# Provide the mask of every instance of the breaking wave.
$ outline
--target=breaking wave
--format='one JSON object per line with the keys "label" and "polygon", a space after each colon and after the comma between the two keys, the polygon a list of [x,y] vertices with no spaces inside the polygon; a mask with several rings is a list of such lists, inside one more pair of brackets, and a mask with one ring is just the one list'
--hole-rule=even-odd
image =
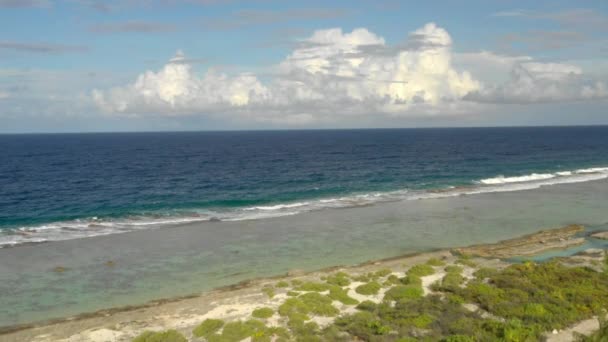
{"label": "breaking wave", "polygon": [[128,216],[119,218],[107,218],[95,217],[50,223],[36,226],[28,226],[2,230],[0,234],[0,248],[14,246],[113,234],[199,222],[236,221],[263,219],[292,215],[316,210],[365,206],[383,202],[437,198],[485,193],[527,190],[557,184],[584,182],[608,178],[608,167],[596,167],[569,171],[562,171],[551,173],[537,173],[515,176],[498,176],[474,181],[468,186],[452,186],[441,189],[419,190],[402,189],[395,191],[353,194],[346,196],[321,198],[299,202],[285,203],[218,210],[196,209]]}

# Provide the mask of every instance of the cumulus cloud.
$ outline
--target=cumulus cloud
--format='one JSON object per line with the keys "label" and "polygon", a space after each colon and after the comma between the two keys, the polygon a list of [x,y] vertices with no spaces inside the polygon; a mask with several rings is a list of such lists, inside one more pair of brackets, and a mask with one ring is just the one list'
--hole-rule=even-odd
{"label": "cumulus cloud", "polygon": [[608,98],[608,88],[604,82],[588,79],[584,76],[580,67],[567,64],[554,63],[522,62],[514,65],[509,78],[505,83],[485,88],[468,94],[465,99],[473,101],[497,103],[535,103],[565,101],[575,101]]}
{"label": "cumulus cloud", "polygon": [[[97,106],[107,113],[117,115],[153,116],[205,115],[227,120],[269,122],[283,124],[305,125],[321,123],[327,124],[358,118],[381,120],[385,118],[410,118],[414,119],[472,114],[493,103],[535,103],[603,99],[608,97],[606,83],[589,78],[575,65],[539,62],[528,56],[505,56],[486,51],[454,54],[452,50],[452,39],[447,31],[431,22],[409,34],[405,42],[389,46],[384,38],[364,28],[346,32],[338,28],[315,31],[310,37],[301,41],[281,62],[274,66],[270,77],[249,73],[229,74],[212,67],[199,75],[182,52],[178,52],[160,71],[146,71],[130,84],[103,90],[93,90],[92,97]],[[488,77],[483,74],[504,75],[500,77]]]}
{"label": "cumulus cloud", "polygon": [[148,71],[138,77],[134,83],[122,87],[93,91],[93,97],[98,106],[110,113],[139,114],[153,113],[171,115],[196,114],[227,115],[235,118],[298,124],[339,119],[346,116],[369,114],[397,116],[435,114],[445,109],[452,111],[464,96],[482,87],[468,72],[457,72],[452,65],[452,39],[444,29],[430,23],[410,33],[404,49],[388,47],[385,39],[363,28],[347,32],[337,29],[320,30],[301,42],[285,59],[274,68],[275,72],[271,80],[263,83],[256,74],[248,73],[229,75],[212,68],[200,76],[195,73],[190,64],[181,62],[185,57],[180,53],[159,71]]}

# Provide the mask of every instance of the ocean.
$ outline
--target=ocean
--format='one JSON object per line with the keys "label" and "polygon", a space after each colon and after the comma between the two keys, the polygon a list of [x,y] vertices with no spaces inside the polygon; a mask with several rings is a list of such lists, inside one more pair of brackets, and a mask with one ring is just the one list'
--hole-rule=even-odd
{"label": "ocean", "polygon": [[469,128],[202,132],[147,133],[45,134],[0,135],[0,247],[5,247],[173,226],[194,222],[259,220],[327,209],[366,206],[376,203],[481,193],[526,190],[554,184],[589,181],[608,177],[608,126],[581,127]]}
{"label": "ocean", "polygon": [[[280,275],[294,269],[306,271],[440,249],[492,242],[575,223],[584,225],[588,232],[608,229],[608,127],[496,128],[159,133],[57,134],[0,135],[0,287],[0,327],[33,322],[128,305],[139,305],[155,299],[195,294],[250,279]],[[586,247],[606,248],[602,241],[587,238]],[[576,249],[558,253],[576,253]]]}

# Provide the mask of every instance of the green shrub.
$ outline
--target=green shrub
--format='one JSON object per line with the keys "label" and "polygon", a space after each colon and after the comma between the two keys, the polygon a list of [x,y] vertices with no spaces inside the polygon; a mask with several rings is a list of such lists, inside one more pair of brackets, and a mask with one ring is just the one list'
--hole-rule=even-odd
{"label": "green shrub", "polygon": [[300,292],[293,291],[289,291],[285,294],[288,296],[292,297],[296,297],[300,295]]}
{"label": "green shrub", "polygon": [[187,342],[186,338],[176,330],[168,330],[161,332],[152,332],[148,331],[144,332],[135,338],[132,342]]}
{"label": "green shrub", "polygon": [[604,273],[597,272],[589,268],[563,266],[557,262],[549,262],[541,264],[528,263],[515,264],[493,274],[488,273],[487,284],[477,280],[471,281],[467,287],[458,291],[466,301],[476,303],[481,307],[493,314],[519,323],[504,328],[504,333],[525,335],[544,330],[560,329],[576,322],[593,316],[608,306],[608,276]]}
{"label": "green shrub", "polygon": [[328,277],[326,281],[328,284],[340,286],[340,287],[347,286],[351,283],[347,274],[343,272],[339,272],[335,274]]}
{"label": "green shrub", "polygon": [[378,277],[378,278],[387,276],[391,274],[392,272],[392,270],[391,270],[387,268],[379,270],[374,273],[374,277]]}
{"label": "green shrub", "polygon": [[357,300],[349,296],[347,290],[344,289],[338,286],[333,286],[330,290],[328,297],[332,299],[340,302],[346,305],[355,305],[359,303]]}
{"label": "green shrub", "polygon": [[392,274],[388,276],[387,279],[383,285],[385,286],[396,285],[400,283],[400,280],[396,275]]}
{"label": "green shrub", "polygon": [[428,314],[423,314],[416,317],[412,320],[412,323],[416,328],[425,329],[434,321],[434,318]]}
{"label": "green shrub", "polygon": [[275,286],[275,287],[280,288],[284,288],[289,287],[289,283],[285,281],[279,281]]}
{"label": "green shrub", "polygon": [[298,291],[317,292],[322,292],[330,290],[331,285],[324,283],[308,282],[304,282],[296,288],[294,290]]}
{"label": "green shrub", "polygon": [[459,273],[446,273],[446,275],[442,278],[441,283],[440,290],[443,291],[455,292],[465,280],[463,276]]}
{"label": "green shrub", "polygon": [[204,337],[210,342],[227,342],[240,341],[249,337],[253,340],[259,341],[270,340],[270,337],[275,333],[270,331],[262,322],[255,320],[244,321],[238,321],[227,323],[224,327],[221,334],[214,334]]}
{"label": "green shrub", "polygon": [[470,257],[465,256],[461,256],[460,258],[455,261],[457,262],[455,263],[460,264],[474,268],[475,267],[477,267],[477,263],[476,263],[470,259]]}
{"label": "green shrub", "polygon": [[362,302],[356,306],[357,309],[363,311],[368,311],[373,312],[377,308],[377,304],[375,302],[368,300]]}
{"label": "green shrub", "polygon": [[424,264],[420,264],[414,266],[407,271],[407,275],[410,276],[417,277],[421,277],[431,275],[435,273],[434,269],[430,265]]}
{"label": "green shrub", "polygon": [[291,322],[291,320],[298,321],[305,321],[309,319],[308,315],[312,314],[320,316],[334,316],[339,314],[339,310],[332,305],[332,299],[327,296],[322,295],[316,292],[311,292],[302,295],[296,298],[288,298],[284,303],[280,305],[278,311],[281,316],[288,317]]}
{"label": "green shrub", "polygon": [[332,306],[332,299],[328,297],[315,292],[311,292],[302,295],[297,298],[301,300],[308,308],[310,313],[320,316],[334,316],[339,314],[339,310]]}
{"label": "green shrub", "polygon": [[352,278],[353,280],[358,282],[362,282],[366,283],[371,281],[373,277],[369,277],[371,276],[368,274],[360,274],[362,275],[353,276]]}
{"label": "green shrub", "polygon": [[261,291],[265,294],[271,299],[275,296],[275,292],[273,288],[269,286],[266,286],[262,288]]}
{"label": "green shrub", "polygon": [[446,273],[456,273],[461,274],[463,270],[463,268],[459,266],[455,265],[449,265],[444,268],[444,269]]}
{"label": "green shrub", "polygon": [[274,314],[274,310],[270,308],[266,307],[262,307],[264,308],[258,308],[254,310],[253,309],[252,316],[256,318],[265,319],[270,317]]}
{"label": "green shrub", "polygon": [[422,285],[422,281],[420,277],[415,275],[408,275],[400,279],[400,284],[405,285],[421,286]]}
{"label": "green shrub", "polygon": [[206,337],[213,334],[223,327],[224,321],[217,319],[207,319],[204,321],[193,330],[193,334],[198,337]]}
{"label": "green shrub", "polygon": [[304,281],[297,279],[295,279],[291,281],[292,286],[298,286],[302,284],[303,282]]}
{"label": "green shrub", "polygon": [[445,262],[437,258],[429,258],[431,259],[427,260],[426,264],[432,266],[444,266],[445,264]]}
{"label": "green shrub", "polygon": [[363,284],[356,287],[355,292],[356,292],[363,295],[374,295],[378,293],[381,288],[381,285],[377,282],[373,281],[366,284]]}
{"label": "green shrub", "polygon": [[417,286],[403,285],[397,285],[387,291],[384,297],[384,300],[402,301],[406,301],[422,297],[424,293],[421,287]]}
{"label": "green shrub", "polygon": [[482,280],[489,278],[495,275],[500,271],[497,270],[492,268],[482,267],[473,273],[473,274],[477,279]]}
{"label": "green shrub", "polygon": [[442,342],[475,342],[477,341],[473,338],[465,335],[451,335],[442,340]]}

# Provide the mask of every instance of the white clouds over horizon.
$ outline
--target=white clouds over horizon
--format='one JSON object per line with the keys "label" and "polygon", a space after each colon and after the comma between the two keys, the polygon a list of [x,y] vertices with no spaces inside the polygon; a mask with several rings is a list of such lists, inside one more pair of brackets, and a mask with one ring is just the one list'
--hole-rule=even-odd
{"label": "white clouds over horizon", "polygon": [[[489,104],[512,103],[535,103],[600,99],[608,98],[606,83],[583,74],[581,68],[573,65],[539,62],[530,57],[509,57],[486,52],[459,54],[452,52],[452,38],[446,30],[432,23],[410,32],[405,44],[389,45],[384,38],[362,27],[347,33],[338,28],[316,31],[308,38],[301,41],[284,60],[274,66],[272,76],[269,80],[253,73],[228,74],[211,67],[199,75],[180,52],[159,71],[147,71],[139,75],[134,82],[123,86],[94,90],[91,96],[98,107],[111,115],[143,116],[147,115],[166,116],[204,115],[231,121],[267,122],[290,125],[329,124],[360,117],[389,118],[411,118],[466,115]],[[496,74],[491,77],[483,74],[489,70]]]}

